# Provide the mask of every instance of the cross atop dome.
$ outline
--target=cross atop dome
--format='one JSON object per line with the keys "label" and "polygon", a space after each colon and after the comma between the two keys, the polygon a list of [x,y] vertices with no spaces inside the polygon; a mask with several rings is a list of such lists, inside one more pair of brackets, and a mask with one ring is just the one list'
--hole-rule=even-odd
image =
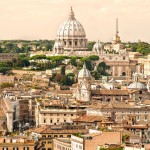
{"label": "cross atop dome", "polygon": [[69,19],[74,20],[75,19],[75,15],[73,11],[72,7],[71,5],[71,10],[69,15]]}

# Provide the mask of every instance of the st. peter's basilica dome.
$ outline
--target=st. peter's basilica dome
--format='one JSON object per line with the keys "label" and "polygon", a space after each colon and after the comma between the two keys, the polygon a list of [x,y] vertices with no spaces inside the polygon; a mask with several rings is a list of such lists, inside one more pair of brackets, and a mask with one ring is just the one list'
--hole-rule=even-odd
{"label": "st. peter's basilica dome", "polygon": [[[64,51],[72,51],[70,50],[77,51],[83,51],[87,50],[87,41],[85,32],[83,27],[80,22],[76,20],[74,13],[72,9],[72,6],[71,9],[68,19],[65,21],[64,22],[59,28],[57,32],[57,37],[55,41],[55,42],[60,41],[62,43]],[[56,47],[54,47],[54,51],[57,52]]]}

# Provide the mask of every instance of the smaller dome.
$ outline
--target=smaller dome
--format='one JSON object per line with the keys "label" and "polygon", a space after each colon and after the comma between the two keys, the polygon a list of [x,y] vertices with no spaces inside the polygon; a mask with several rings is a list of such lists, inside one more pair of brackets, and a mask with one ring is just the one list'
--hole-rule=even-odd
{"label": "smaller dome", "polygon": [[128,87],[128,89],[146,89],[145,85],[140,82],[135,82],[131,83]]}
{"label": "smaller dome", "polygon": [[93,47],[93,51],[97,52],[101,52],[99,51],[103,50],[103,43],[99,41],[95,43]]}
{"label": "smaller dome", "polygon": [[90,72],[86,67],[85,62],[83,66],[83,68],[79,71],[78,76],[78,78],[91,78],[91,76]]}
{"label": "smaller dome", "polygon": [[54,49],[63,48],[63,44],[58,40],[56,42],[55,40]]}

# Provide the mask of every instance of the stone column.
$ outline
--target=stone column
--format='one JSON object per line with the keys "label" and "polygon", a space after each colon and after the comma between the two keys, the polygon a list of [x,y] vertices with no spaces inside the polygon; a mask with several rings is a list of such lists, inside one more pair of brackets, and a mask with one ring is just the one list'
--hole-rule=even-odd
{"label": "stone column", "polygon": [[115,76],[115,70],[116,70],[114,65],[113,67],[112,65],[112,75]]}
{"label": "stone column", "polygon": [[78,39],[77,42],[77,46],[79,49],[80,45],[80,39]]}
{"label": "stone column", "polygon": [[122,75],[122,66],[118,66],[118,76]]}

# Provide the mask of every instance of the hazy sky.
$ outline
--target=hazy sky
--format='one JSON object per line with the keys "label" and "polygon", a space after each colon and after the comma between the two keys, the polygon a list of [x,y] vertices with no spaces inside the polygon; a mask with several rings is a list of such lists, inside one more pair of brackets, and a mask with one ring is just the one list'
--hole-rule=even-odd
{"label": "hazy sky", "polygon": [[138,39],[150,42],[150,0],[0,0],[0,39],[30,39],[28,40],[37,39],[55,39],[57,30],[61,23],[68,18],[68,15],[70,10],[70,6],[72,6],[75,13],[76,18],[84,27],[88,40],[92,40],[111,41],[113,36],[115,32],[115,18],[118,17],[119,19],[119,28],[120,34],[122,41],[137,41]]}

